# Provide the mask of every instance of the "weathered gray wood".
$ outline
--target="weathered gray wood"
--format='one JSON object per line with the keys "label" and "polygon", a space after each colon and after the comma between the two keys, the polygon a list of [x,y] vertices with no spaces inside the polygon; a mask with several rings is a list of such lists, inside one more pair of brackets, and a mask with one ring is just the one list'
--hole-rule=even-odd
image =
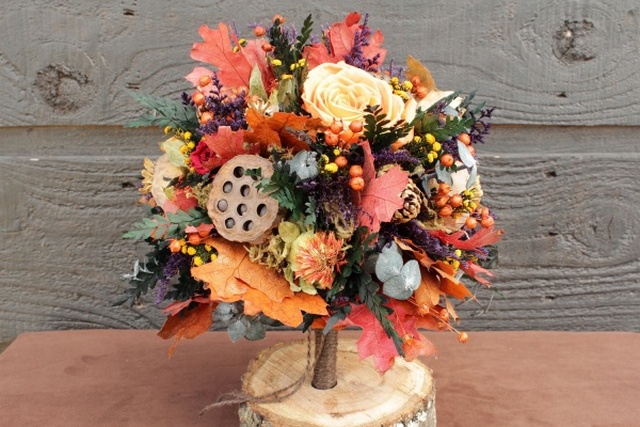
{"label": "weathered gray wood", "polygon": [[484,309],[473,302],[460,305],[461,329],[640,330],[640,232],[638,170],[640,163],[640,96],[639,2],[632,0],[575,0],[570,2],[510,0],[401,1],[390,7],[386,2],[285,0],[278,2],[255,2],[188,0],[180,2],[90,2],[75,0],[53,3],[42,0],[6,0],[0,18],[0,245],[0,341],[10,340],[22,331],[77,328],[142,328],[158,326],[164,318],[150,296],[144,305],[131,308],[110,306],[127,285],[121,277],[147,248],[120,237],[143,213],[135,206],[137,177],[144,156],[156,156],[163,136],[158,129],[121,129],[139,110],[126,91],[137,90],[159,96],[174,96],[189,87],[182,78],[195,64],[189,57],[189,46],[198,40],[197,26],[235,20],[240,28],[256,19],[265,23],[277,12],[299,27],[305,16],[313,11],[316,27],[342,19],[349,10],[370,12],[370,26],[383,29],[389,54],[401,63],[409,52],[429,66],[440,89],[478,90],[479,98],[498,107],[492,141],[480,148],[482,181],[487,191],[486,201],[495,208],[505,232],[492,302],[490,290],[478,293]]}
{"label": "weathered gray wood", "polygon": [[[556,329],[567,330],[640,330],[640,218],[636,212],[640,202],[637,174],[640,163],[637,127],[579,127],[496,126],[491,140],[481,150],[481,173],[487,201],[494,208],[505,231],[495,285],[496,293],[490,304],[491,291],[479,291],[479,301],[487,310],[472,302],[459,306],[463,330]],[[120,276],[129,272],[136,257],[143,254],[147,247],[120,238],[144,213],[137,205],[137,178],[144,156],[158,156],[157,142],[164,137],[159,129],[124,130],[117,127],[82,127],[22,128],[0,128],[0,239],[0,341],[7,341],[22,331],[79,328],[146,328],[160,325],[164,318],[150,296],[144,306],[115,308],[110,305],[126,287]]]}
{"label": "weathered gray wood", "polygon": [[201,24],[215,26],[221,20],[235,20],[241,30],[248,31],[244,25],[258,20],[266,23],[277,11],[299,27],[307,14],[313,12],[318,32],[321,24],[341,20],[349,10],[371,13],[370,26],[384,30],[389,56],[402,63],[408,53],[422,60],[432,70],[440,89],[478,90],[480,97],[501,109],[497,122],[525,124],[614,125],[640,125],[640,51],[638,43],[640,4],[634,0],[578,0],[567,2],[552,1],[496,0],[489,1],[455,0],[439,1],[408,0],[395,3],[391,8],[387,2],[364,2],[355,0],[254,2],[192,0],[177,2],[90,2],[75,0],[54,3],[37,0],[6,0],[0,22],[0,125],[121,124],[130,119],[137,107],[127,94],[127,90],[138,90],[160,96],[174,95],[189,87],[182,78],[196,65],[189,57],[189,46],[200,39],[196,28]]}

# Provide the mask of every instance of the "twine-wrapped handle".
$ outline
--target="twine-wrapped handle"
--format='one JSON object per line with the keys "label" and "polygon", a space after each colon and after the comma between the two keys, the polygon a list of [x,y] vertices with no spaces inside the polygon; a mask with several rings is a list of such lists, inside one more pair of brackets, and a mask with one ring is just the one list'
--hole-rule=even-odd
{"label": "twine-wrapped handle", "polygon": [[326,336],[322,330],[315,330],[315,364],[312,382],[313,387],[320,390],[326,390],[335,387],[337,383],[337,371],[336,367],[337,357],[338,330],[331,330]]}

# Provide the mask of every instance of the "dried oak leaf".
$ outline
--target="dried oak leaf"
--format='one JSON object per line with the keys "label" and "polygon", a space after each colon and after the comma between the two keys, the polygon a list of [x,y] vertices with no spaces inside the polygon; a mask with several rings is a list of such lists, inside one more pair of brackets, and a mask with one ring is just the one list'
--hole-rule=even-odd
{"label": "dried oak leaf", "polygon": [[250,144],[255,144],[260,146],[260,151],[262,155],[268,155],[272,146],[276,147],[289,148],[294,153],[304,150],[309,150],[309,143],[298,137],[297,133],[300,132],[308,135],[314,138],[316,131],[323,128],[320,119],[303,116],[299,116],[292,113],[277,112],[270,116],[263,115],[253,109],[249,109],[246,118],[251,130],[244,133],[244,140]]}
{"label": "dried oak leaf", "polygon": [[380,223],[390,221],[397,210],[403,207],[404,200],[400,195],[407,185],[409,179],[407,173],[398,166],[393,167],[380,177],[376,177],[374,162],[370,146],[368,141],[364,141],[360,144],[364,152],[363,178],[365,181],[365,188],[360,193],[360,209],[358,215],[360,225],[368,227],[372,233],[378,232],[380,228]]}
{"label": "dried oak leaf", "polygon": [[204,136],[203,141],[216,155],[212,162],[206,165],[211,169],[222,165],[237,155],[246,154],[257,154],[260,150],[260,146],[256,144],[246,144],[244,141],[244,131],[241,129],[237,131],[233,131],[229,126],[220,126],[215,134],[209,134]]}
{"label": "dried oak leaf", "polygon": [[482,228],[469,238],[465,240],[466,234],[464,231],[459,231],[449,234],[442,230],[434,230],[430,231],[430,234],[445,243],[450,244],[457,248],[468,251],[472,250],[477,252],[479,248],[494,244],[501,240],[502,230],[495,230],[493,226],[488,228]]}
{"label": "dried oak leaf", "polygon": [[194,309],[184,309],[179,312],[168,317],[158,334],[162,339],[169,339],[175,336],[175,341],[168,350],[168,355],[172,356],[179,341],[181,338],[192,339],[208,331],[212,324],[212,316],[213,310],[217,304],[210,301],[205,303],[199,303]]}
{"label": "dried oak leaf", "polygon": [[290,297],[285,298],[279,302],[275,301],[262,292],[251,288],[244,296],[244,313],[247,315],[255,315],[261,312],[273,319],[277,320],[290,327],[298,327],[303,321],[303,317],[302,312],[326,316],[328,315],[326,302],[318,295],[311,295],[301,292],[297,293]]}
{"label": "dried oak leaf", "polygon": [[[342,61],[347,57],[351,55],[355,42],[357,32],[362,31],[362,25],[358,24],[362,15],[356,12],[351,12],[343,22],[334,23],[326,33],[327,38],[329,42],[331,54],[327,49],[323,42],[317,43],[305,49],[304,53],[311,68],[326,62],[335,63]],[[372,34],[366,45],[362,46],[362,53],[364,57],[371,59],[378,55],[378,64],[383,63],[387,50],[381,47],[384,39],[382,32],[379,30]]]}
{"label": "dried oak leaf", "polygon": [[430,308],[432,308],[438,305],[441,296],[445,295],[440,289],[440,281],[435,273],[421,266],[421,282],[419,287],[414,292],[414,296],[416,303],[419,307],[425,305]]}
{"label": "dried oak leaf", "polygon": [[191,273],[194,278],[205,283],[204,287],[212,291],[211,297],[227,302],[233,302],[241,300],[246,293],[252,288],[260,291],[274,301],[281,301],[285,298],[293,295],[288,282],[283,276],[267,266],[251,262],[247,251],[242,243],[231,242],[221,238],[209,238],[206,242],[218,251],[218,256],[213,261],[191,269]]}
{"label": "dried oak leaf", "polygon": [[[379,372],[384,373],[393,366],[398,353],[392,338],[388,337],[378,320],[364,304],[353,305],[350,313],[347,318],[351,323],[361,327],[363,331],[361,337],[356,344],[360,360],[373,355],[374,366]],[[419,315],[415,306],[407,301],[391,300],[387,304],[394,312],[388,316],[396,331],[401,331],[405,337],[409,337],[403,345],[403,351],[408,351],[404,357],[409,361],[420,355],[430,355],[435,353],[435,348],[417,329],[421,316]]]}
{"label": "dried oak leaf", "polygon": [[[227,87],[249,87],[251,73],[255,65],[260,70],[262,81],[265,87],[274,79],[266,60],[266,53],[262,50],[260,41],[255,40],[249,41],[242,48],[235,36],[231,34],[227,25],[220,23],[216,31],[203,24],[198,31],[204,42],[194,43],[191,52],[191,57],[196,60],[211,64],[218,68],[218,76],[222,84]],[[232,51],[234,46],[239,48],[237,52]],[[233,38],[234,44],[230,43]]]}
{"label": "dried oak leaf", "polygon": [[440,260],[434,264],[433,269],[437,272],[440,277],[440,290],[445,294],[452,297],[463,300],[467,298],[474,298],[474,295],[460,282],[454,277],[455,273],[455,269],[449,264]]}

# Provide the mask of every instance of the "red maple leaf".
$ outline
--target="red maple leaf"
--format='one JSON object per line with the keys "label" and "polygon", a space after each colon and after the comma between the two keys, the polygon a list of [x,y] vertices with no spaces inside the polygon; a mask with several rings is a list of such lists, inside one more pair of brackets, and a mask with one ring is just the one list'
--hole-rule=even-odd
{"label": "red maple leaf", "polygon": [[[374,368],[383,374],[394,365],[395,358],[399,355],[392,338],[387,335],[378,320],[365,304],[356,305],[354,304],[350,313],[347,317],[347,321],[362,328],[362,335],[356,344],[360,360],[373,355]],[[431,355],[435,353],[435,348],[432,343],[423,336],[417,329],[417,324],[423,318],[417,312],[415,306],[405,301],[391,300],[386,305],[394,311],[388,317],[395,329],[404,339],[403,349],[406,359],[410,361],[419,356]]]}
{"label": "red maple leaf", "polygon": [[244,131],[241,129],[237,131],[233,131],[229,126],[220,126],[215,134],[206,135],[202,141],[217,155],[209,164],[212,169],[222,165],[235,156],[242,154],[257,154],[260,150],[260,146],[256,144],[244,144]]}
{"label": "red maple leaf", "polygon": [[468,275],[480,283],[486,286],[490,286],[490,281],[479,275],[481,274],[485,276],[492,277],[495,275],[491,272],[476,264],[470,262],[465,264],[461,264],[460,268]]}
{"label": "red maple leaf", "polygon": [[[332,25],[326,34],[329,41],[331,52],[329,52],[323,43],[318,43],[307,48],[304,53],[311,68],[326,62],[335,63],[345,60],[351,53],[355,43],[356,33],[362,30],[362,25],[358,25],[362,15],[356,12],[352,12],[345,18],[344,22],[339,22]],[[380,48],[383,41],[383,35],[379,29],[368,39],[368,45],[362,47],[362,53],[367,58],[373,58],[378,55],[378,63],[382,63],[386,55],[386,49]]]}
{"label": "red maple leaf", "polygon": [[362,328],[362,335],[356,344],[358,353],[360,360],[373,355],[374,368],[380,372],[385,372],[393,366],[395,358],[399,355],[393,341],[384,331],[379,321],[368,308],[365,304],[354,304],[347,318],[351,323]]}
{"label": "red maple leaf", "polygon": [[403,206],[404,200],[400,195],[405,188],[409,179],[407,173],[400,168],[400,166],[395,166],[380,177],[376,177],[374,161],[368,140],[361,143],[364,153],[363,178],[365,181],[365,187],[360,194],[360,202],[359,221],[360,225],[367,226],[372,233],[379,231],[381,222],[386,222],[391,220],[395,212]]}
{"label": "red maple leaf", "polygon": [[[240,47],[238,41],[234,35],[230,34],[229,29],[225,24],[220,23],[217,30],[212,29],[205,25],[201,26],[198,31],[204,42],[194,44],[191,50],[191,57],[196,60],[211,64],[218,68],[218,77],[223,85],[229,87],[249,87],[250,74],[256,65],[261,73],[263,84],[267,87],[272,80],[272,75],[266,60],[266,54],[261,48],[260,42],[256,40],[249,41],[244,47]],[[233,52],[232,38],[235,46],[239,48],[237,52]]]}
{"label": "red maple leaf", "polygon": [[501,239],[502,230],[494,230],[494,226],[487,228],[483,228],[466,240],[461,240],[466,236],[465,232],[461,230],[451,234],[447,234],[444,230],[434,230],[430,231],[430,234],[445,243],[450,244],[457,248],[464,250],[472,250],[477,251],[479,248],[496,243]]}

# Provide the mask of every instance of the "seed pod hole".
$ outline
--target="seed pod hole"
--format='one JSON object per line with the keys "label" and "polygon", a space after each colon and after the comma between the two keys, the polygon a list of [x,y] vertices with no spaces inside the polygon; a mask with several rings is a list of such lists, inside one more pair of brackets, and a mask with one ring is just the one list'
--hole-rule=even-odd
{"label": "seed pod hole", "polygon": [[233,187],[233,186],[232,182],[228,181],[226,181],[223,185],[223,192],[228,194],[229,193],[232,191]]}
{"label": "seed pod hole", "polygon": [[259,217],[262,217],[266,215],[267,213],[267,206],[264,204],[259,204],[257,208],[257,213]]}
{"label": "seed pod hole", "polygon": [[248,209],[247,205],[243,204],[239,204],[237,208],[237,211],[240,216],[244,215],[247,211]]}
{"label": "seed pod hole", "polygon": [[240,190],[240,192],[243,197],[247,197],[250,193],[251,191],[251,187],[248,185],[243,185]]}
{"label": "seed pod hole", "polygon": [[243,230],[248,231],[250,231],[253,227],[253,221],[246,221],[243,225]]}
{"label": "seed pod hole", "polygon": [[225,221],[225,227],[228,229],[230,229],[234,227],[235,225],[235,220],[232,218],[227,218]]}
{"label": "seed pod hole", "polygon": [[233,171],[233,175],[237,178],[240,178],[244,176],[244,168],[240,166],[236,166]]}
{"label": "seed pod hole", "polygon": [[218,201],[217,206],[218,210],[222,212],[224,212],[226,211],[228,207],[228,203],[226,199],[222,199]]}

